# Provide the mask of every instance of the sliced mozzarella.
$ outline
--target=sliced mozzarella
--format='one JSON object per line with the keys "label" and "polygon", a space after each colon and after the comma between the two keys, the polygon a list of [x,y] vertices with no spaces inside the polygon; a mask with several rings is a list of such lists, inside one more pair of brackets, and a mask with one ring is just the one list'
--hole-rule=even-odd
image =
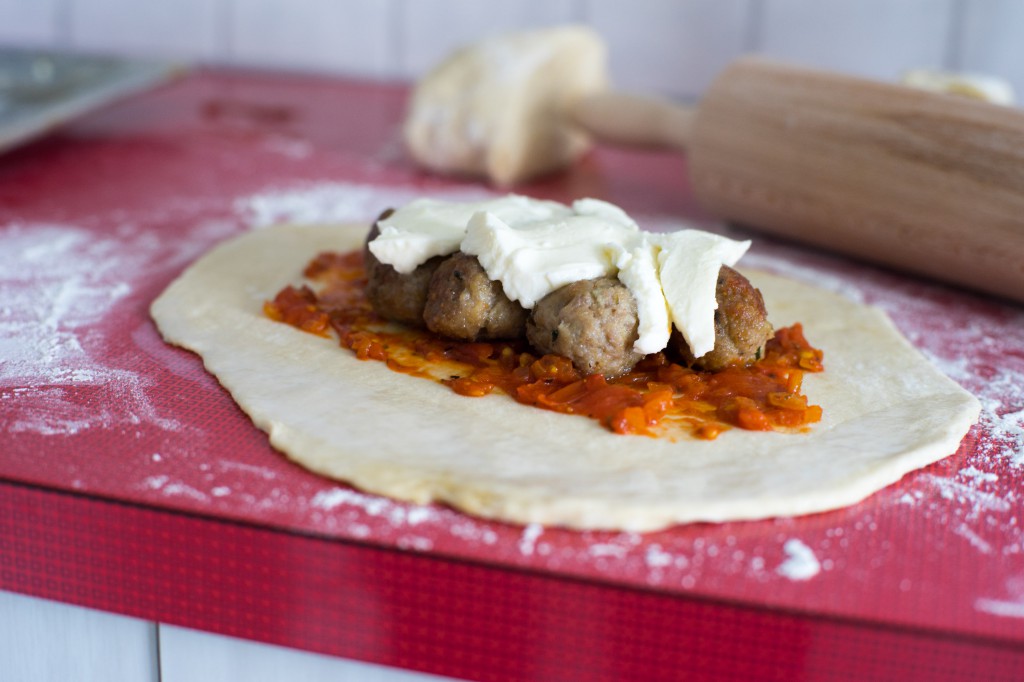
{"label": "sliced mozzarella", "polygon": [[698,358],[714,349],[715,340],[714,311],[718,308],[715,294],[718,273],[722,265],[734,265],[749,248],[750,241],[739,242],[704,231],[688,229],[677,232],[651,236],[659,241],[662,247],[658,257],[659,277],[672,322],[682,334],[694,356]]}
{"label": "sliced mozzarella", "polygon": [[488,211],[514,224],[571,215],[571,209],[557,202],[535,200],[517,195],[509,195],[498,199],[479,202],[452,202],[429,199],[418,199],[399,209],[386,219],[379,222],[380,235],[370,243],[369,249],[378,260],[392,266],[400,273],[407,274],[432,257],[448,255],[459,250],[470,218],[479,211]]}
{"label": "sliced mozzarella", "polygon": [[480,212],[471,217],[462,248],[463,252],[476,256],[490,278],[501,282],[506,295],[528,309],[547,294],[572,282],[616,274],[615,258],[621,250],[621,244],[635,239],[639,233],[637,226],[586,215],[578,215],[512,226],[492,212]]}
{"label": "sliced mozzarella", "polygon": [[408,273],[430,258],[460,251],[476,256],[490,279],[500,282],[507,296],[529,309],[553,290],[577,281],[615,275],[632,292],[638,306],[638,338],[633,347],[643,354],[658,352],[666,347],[674,324],[698,358],[714,348],[715,289],[720,266],[735,264],[751,245],[749,241],[739,242],[706,232],[690,229],[668,234],[644,233],[620,207],[595,199],[579,199],[570,208],[560,203],[510,195],[489,201],[457,203],[426,199],[415,200],[380,222],[381,234],[369,244],[372,254],[401,273]]}
{"label": "sliced mozzarella", "polygon": [[633,347],[639,353],[647,354],[659,352],[667,346],[671,331],[670,315],[658,274],[658,258],[661,248],[645,234],[632,249],[623,251],[617,260],[618,278],[633,294],[637,304],[638,314],[638,338]]}

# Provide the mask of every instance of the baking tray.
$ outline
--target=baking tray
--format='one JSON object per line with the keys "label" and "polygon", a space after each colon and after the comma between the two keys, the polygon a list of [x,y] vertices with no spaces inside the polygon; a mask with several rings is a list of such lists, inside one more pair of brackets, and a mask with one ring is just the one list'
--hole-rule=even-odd
{"label": "baking tray", "polygon": [[110,56],[67,53],[52,51],[0,48],[0,152],[45,134],[50,130],[86,112],[107,104],[115,100],[152,87],[184,71],[184,67],[170,62],[141,60]]}

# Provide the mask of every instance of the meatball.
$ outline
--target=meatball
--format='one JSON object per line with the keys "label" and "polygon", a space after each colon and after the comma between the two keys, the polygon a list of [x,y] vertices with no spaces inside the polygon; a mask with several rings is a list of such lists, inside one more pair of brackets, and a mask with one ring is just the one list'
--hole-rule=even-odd
{"label": "meatball", "polygon": [[764,344],[774,334],[768,319],[762,295],[744,276],[728,266],[721,266],[716,287],[716,299],[718,306],[715,312],[715,342],[713,350],[698,358],[694,357],[687,343],[678,331],[674,329],[668,346],[678,352],[685,364],[701,369],[717,371],[736,364],[747,365],[762,357]]}
{"label": "meatball", "polygon": [[510,300],[504,292],[500,283],[489,279],[476,257],[459,252],[444,260],[434,271],[429,284],[423,316],[427,328],[434,332],[451,338],[466,341],[519,338],[523,336],[527,314],[526,310],[519,304]]}
{"label": "meatball", "polygon": [[379,260],[373,255],[369,248],[369,244],[381,234],[379,223],[389,217],[394,213],[394,209],[388,208],[383,211],[374,222],[364,241],[364,245],[363,249],[365,265],[368,273],[372,266],[379,264]]}
{"label": "meatball", "polygon": [[414,326],[423,327],[423,312],[426,301],[429,282],[433,273],[444,259],[440,257],[434,257],[417,267],[413,272],[406,274],[399,273],[391,266],[380,262],[369,250],[369,243],[380,234],[378,222],[388,217],[394,211],[387,209],[377,220],[367,236],[364,246],[364,260],[367,277],[366,294],[375,312],[384,318]]}
{"label": "meatball", "polygon": [[586,374],[620,375],[630,370],[643,356],[632,348],[638,337],[638,316],[635,298],[628,288],[616,279],[605,277],[572,283],[547,295],[536,304],[527,323],[526,331],[529,342],[538,352],[558,354],[569,358],[578,370]]}

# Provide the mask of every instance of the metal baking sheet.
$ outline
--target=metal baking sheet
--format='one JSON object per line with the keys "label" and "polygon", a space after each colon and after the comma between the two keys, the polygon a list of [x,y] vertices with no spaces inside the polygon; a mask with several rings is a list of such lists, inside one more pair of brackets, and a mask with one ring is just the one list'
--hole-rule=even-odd
{"label": "metal baking sheet", "polygon": [[117,99],[149,88],[167,80],[183,70],[182,66],[168,62],[139,60],[107,56],[75,54],[47,51],[1,48],[0,53],[0,152],[41,136],[73,118]]}

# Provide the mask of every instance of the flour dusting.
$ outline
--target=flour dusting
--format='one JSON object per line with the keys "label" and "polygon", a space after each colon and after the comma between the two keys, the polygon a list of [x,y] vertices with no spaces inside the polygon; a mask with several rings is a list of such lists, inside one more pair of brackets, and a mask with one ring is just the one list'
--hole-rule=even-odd
{"label": "flour dusting", "polygon": [[446,533],[452,537],[468,542],[492,545],[498,542],[498,534],[484,521],[466,517],[450,510],[429,505],[425,506],[405,503],[343,487],[335,487],[316,492],[308,501],[308,505],[315,520],[333,529],[346,531],[357,537],[368,537],[373,534],[373,528],[366,523],[367,519],[383,524],[386,531],[396,533],[396,543],[401,548],[427,552],[434,543],[423,535],[428,531]]}
{"label": "flour dusting", "polygon": [[654,569],[666,568],[674,563],[674,559],[671,554],[663,550],[659,544],[656,543],[649,546],[645,553],[645,562],[648,567]]}
{"label": "flour dusting", "polygon": [[806,581],[817,575],[821,570],[821,566],[815,554],[808,546],[798,539],[792,538],[785,542],[783,549],[787,557],[783,563],[776,569],[777,573],[793,581]]}
{"label": "flour dusting", "polygon": [[527,555],[532,555],[535,551],[538,538],[542,535],[544,531],[543,526],[535,523],[527,525],[524,529],[519,541],[519,549],[522,554]]}
{"label": "flour dusting", "polygon": [[132,296],[135,283],[153,264],[159,243],[127,225],[117,229],[111,237],[101,237],[76,226],[53,224],[15,224],[0,227],[0,298],[4,305],[0,326],[0,397],[4,405],[0,423],[7,432],[57,436],[72,435],[91,430],[151,423],[165,430],[179,430],[181,424],[157,414],[148,396],[149,379],[112,358],[111,339],[98,328],[99,323]]}
{"label": "flour dusting", "polygon": [[1024,619],[1024,575],[1018,575],[1007,580],[1005,587],[1005,597],[983,597],[976,600],[975,609],[1002,617]]}
{"label": "flour dusting", "polygon": [[[274,189],[238,199],[235,203],[235,212],[252,227],[261,228],[281,223],[314,224],[358,222],[370,222],[386,209],[401,206],[423,195],[421,191],[406,187],[388,187],[356,183],[318,183],[295,188]],[[433,198],[455,201],[478,201],[494,196],[490,192],[475,188],[462,188],[430,193]]]}
{"label": "flour dusting", "polygon": [[987,598],[979,598],[975,603],[976,609],[990,613],[997,616],[1017,618],[1024,619],[1024,601],[1017,601],[999,600]]}
{"label": "flour dusting", "polygon": [[148,489],[161,491],[164,495],[171,497],[186,497],[200,502],[204,502],[208,500],[208,495],[192,486],[180,481],[173,481],[168,475],[154,475],[144,478],[141,484],[141,487]]}

